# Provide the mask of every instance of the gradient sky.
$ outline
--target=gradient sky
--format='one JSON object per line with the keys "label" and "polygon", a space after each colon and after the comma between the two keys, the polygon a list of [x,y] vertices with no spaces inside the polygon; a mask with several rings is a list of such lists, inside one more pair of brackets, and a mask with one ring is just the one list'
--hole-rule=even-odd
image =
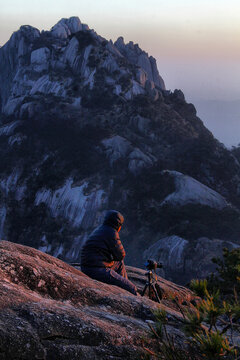
{"label": "gradient sky", "polygon": [[159,71],[164,80],[168,89],[181,88],[189,102],[212,99],[225,100],[240,100],[240,0],[7,0],[0,0],[0,45],[4,44],[15,30],[25,23],[47,31],[62,17],[78,16],[82,22],[86,23],[98,33],[106,38],[116,40],[118,36],[123,36],[126,42],[132,40],[141,46],[146,51],[157,59]]}

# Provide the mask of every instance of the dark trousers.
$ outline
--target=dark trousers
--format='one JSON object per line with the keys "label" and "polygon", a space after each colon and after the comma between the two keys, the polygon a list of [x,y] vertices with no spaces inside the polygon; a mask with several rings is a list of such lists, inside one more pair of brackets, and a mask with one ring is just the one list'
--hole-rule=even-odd
{"label": "dark trousers", "polygon": [[105,283],[118,286],[130,292],[135,295],[137,294],[137,289],[135,285],[130,281],[129,282],[128,278],[124,263],[123,261],[116,261],[112,267],[111,268],[97,267],[81,267],[82,272],[94,279]]}

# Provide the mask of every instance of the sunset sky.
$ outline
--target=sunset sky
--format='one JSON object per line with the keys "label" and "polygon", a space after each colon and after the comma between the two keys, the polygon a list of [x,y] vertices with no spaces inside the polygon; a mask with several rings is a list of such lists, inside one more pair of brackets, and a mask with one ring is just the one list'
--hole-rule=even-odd
{"label": "sunset sky", "polygon": [[[82,22],[86,23],[98,33],[108,39],[116,40],[118,36],[123,36],[126,42],[131,40],[139,44],[141,48],[156,58],[160,74],[165,81],[167,88],[172,90],[176,88],[182,89],[188,101],[195,102],[202,100],[240,100],[240,0],[234,0],[7,0],[0,0],[0,45],[4,44],[15,30],[25,23],[36,27],[41,30],[48,30],[62,17],[78,16]],[[240,138],[240,124],[239,126],[239,140]]]}

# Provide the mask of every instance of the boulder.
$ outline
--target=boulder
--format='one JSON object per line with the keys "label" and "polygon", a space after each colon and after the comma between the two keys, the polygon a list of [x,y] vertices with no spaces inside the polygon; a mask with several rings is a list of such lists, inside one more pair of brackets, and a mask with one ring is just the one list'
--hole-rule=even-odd
{"label": "boulder", "polygon": [[[71,32],[71,34],[73,34],[77,33],[77,32],[82,30],[82,25],[80,19],[77,17],[71,17],[67,19],[65,19],[65,23],[66,23]],[[87,29],[88,27],[86,24],[84,29]]]}
{"label": "boulder", "polygon": [[[111,165],[119,159],[124,157],[128,162],[128,169],[133,173],[138,173],[141,168],[151,166],[155,160],[155,159],[152,155],[148,155],[144,153],[138,148],[134,148],[130,142],[126,139],[118,135],[117,135],[110,138],[102,140],[102,144],[104,145],[106,154],[110,161]],[[141,125],[144,126],[144,120]]]}
{"label": "boulder", "polygon": [[169,175],[174,179],[176,190],[166,197],[161,204],[161,206],[168,204],[177,205],[183,206],[187,204],[198,204],[210,206],[210,207],[221,210],[229,206],[229,204],[224,197],[215,191],[191,177],[183,174],[179,172],[175,171],[163,170],[165,171],[161,172]]}
{"label": "boulder", "polygon": [[210,239],[203,237],[193,241],[187,240],[173,234],[172,236],[164,237],[159,240],[151,246],[145,251],[143,256],[145,260],[152,259],[163,264],[163,268],[157,271],[158,273],[167,278],[181,283],[188,282],[193,278],[206,278],[210,274],[216,270],[216,266],[212,261],[213,256],[214,257],[222,258],[223,248],[227,248],[231,250],[240,246],[232,242],[215,239]]}
{"label": "boulder", "polygon": [[58,96],[66,96],[66,91],[64,88],[63,84],[57,81],[50,81],[49,75],[44,75],[38,79],[35,83],[30,92],[30,95],[35,95],[33,94],[41,93],[46,95],[48,94],[52,94]]}
{"label": "boulder", "polygon": [[[143,338],[148,336],[148,322],[153,320],[153,310],[158,308],[159,304],[147,298],[137,297],[118,287],[105,284],[91,279],[75,268],[59,260],[32,248],[17,244],[1,241],[0,246],[0,349],[1,359],[9,360],[14,359],[82,359],[101,360],[125,358],[139,359],[144,355],[143,344]],[[162,279],[160,283],[163,290],[164,298],[161,305],[167,312],[169,317],[177,323],[183,318],[175,304],[179,296],[179,305],[184,298],[185,303],[194,299],[192,292]],[[142,287],[144,283],[144,271],[132,268],[128,268],[131,279]],[[175,301],[164,299],[168,296],[172,298],[175,294]],[[148,347],[154,346],[150,339]]]}
{"label": "boulder", "polygon": [[128,167],[130,171],[134,173],[138,173],[142,168],[151,166],[152,165],[154,161],[153,161],[154,159],[148,155],[147,155],[137,148],[134,148],[132,152],[130,153],[129,158],[129,163]]}
{"label": "boulder", "polygon": [[81,227],[85,230],[94,227],[96,215],[104,206],[107,200],[107,195],[101,188],[91,189],[91,191],[87,193],[88,182],[86,181],[78,185],[73,183],[73,179],[69,178],[65,182],[63,186],[54,191],[45,188],[41,189],[36,193],[35,200],[35,204],[38,205],[42,203],[46,204],[54,217],[61,217],[65,218],[75,227]]}
{"label": "boulder", "polygon": [[[156,61],[152,56],[149,57],[147,53],[140,48],[138,44],[135,44],[131,41],[127,44],[124,43],[123,37],[119,37],[114,44],[120,53],[128,59],[131,63],[135,65],[137,64],[139,67],[146,75],[149,80],[154,82],[160,89],[165,90],[165,85],[163,80],[160,76],[157,68]],[[145,81],[143,74],[138,73],[137,76],[139,82],[143,85]]]}
{"label": "boulder", "polygon": [[[38,38],[40,35],[40,31],[36,28],[29,25],[24,25],[20,27],[19,34],[20,36],[25,38],[26,39],[30,42],[34,39]],[[16,34],[17,36],[17,33],[13,33]]]}
{"label": "boulder", "polygon": [[70,41],[64,53],[64,57],[63,58],[65,63],[69,64],[72,68],[73,67],[75,62],[76,62],[77,52],[78,54],[79,43],[76,37],[73,37]]}
{"label": "boulder", "polygon": [[44,47],[36,50],[32,51],[31,56],[31,63],[34,64],[43,64],[47,62],[49,58],[50,54],[50,50],[46,47]]}
{"label": "boulder", "polygon": [[186,248],[189,242],[181,237],[173,235],[174,236],[165,237],[161,239],[147,249],[144,253],[144,258],[145,260],[149,259],[153,259],[164,264],[164,268],[161,271],[162,275],[165,275],[165,271],[172,273],[176,272],[179,273],[179,272],[184,273],[184,264]]}
{"label": "boulder", "polygon": [[153,81],[153,78],[151,65],[150,61],[148,57],[148,54],[144,52],[142,52],[137,58],[137,63],[148,75],[148,79],[151,81]]}
{"label": "boulder", "polygon": [[132,95],[134,96],[142,94],[144,94],[144,92],[143,87],[139,85],[139,83],[133,80],[132,83]]}
{"label": "boulder", "polygon": [[51,32],[52,36],[60,38],[65,39],[72,34],[77,33],[77,32],[82,30],[82,25],[80,19],[77,17],[70,17],[69,19],[63,18],[55,25],[52,27]]}
{"label": "boulder", "polygon": [[117,135],[110,138],[102,140],[102,144],[103,144],[106,150],[106,154],[112,164],[119,159],[126,156],[130,151],[132,148],[131,143],[126,139],[118,135]]}
{"label": "boulder", "polygon": [[112,73],[117,70],[119,70],[119,67],[116,61],[112,55],[110,54],[103,62],[101,66],[107,70],[111,73]]}
{"label": "boulder", "polygon": [[106,47],[110,52],[118,57],[122,57],[121,53],[120,52],[117,48],[113,43],[111,39],[107,44]]}
{"label": "boulder", "polygon": [[141,68],[138,68],[136,74],[136,78],[139,83],[144,87],[147,80],[147,75],[145,71]]}

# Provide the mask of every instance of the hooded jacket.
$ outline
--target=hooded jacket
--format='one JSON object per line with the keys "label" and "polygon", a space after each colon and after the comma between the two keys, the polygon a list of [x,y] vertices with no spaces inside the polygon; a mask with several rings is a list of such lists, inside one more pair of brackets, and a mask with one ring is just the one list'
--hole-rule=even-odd
{"label": "hooded jacket", "polygon": [[124,223],[124,218],[120,212],[113,210],[107,212],[102,225],[96,229],[94,231],[89,237],[85,243],[82,248],[81,255],[81,266],[86,267],[112,267],[115,261],[120,261],[124,259],[125,255],[125,251],[119,237],[118,228]]}

